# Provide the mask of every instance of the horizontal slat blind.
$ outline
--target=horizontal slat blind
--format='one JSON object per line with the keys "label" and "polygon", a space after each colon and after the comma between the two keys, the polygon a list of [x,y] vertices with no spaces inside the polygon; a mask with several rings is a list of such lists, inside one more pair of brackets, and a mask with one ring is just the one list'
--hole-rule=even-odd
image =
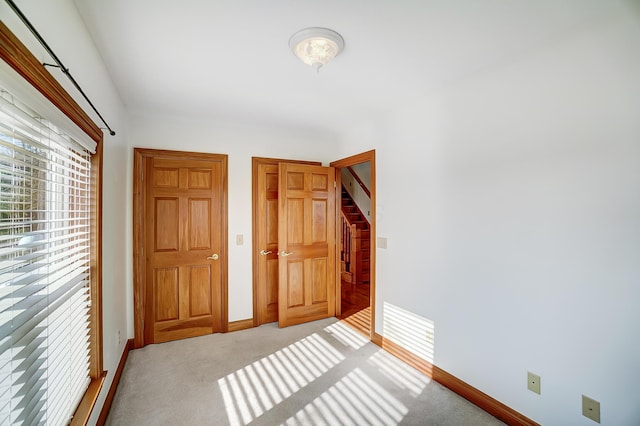
{"label": "horizontal slat blind", "polygon": [[90,152],[1,88],[0,107],[0,424],[34,424],[67,425],[89,383],[90,344],[89,340],[90,276]]}

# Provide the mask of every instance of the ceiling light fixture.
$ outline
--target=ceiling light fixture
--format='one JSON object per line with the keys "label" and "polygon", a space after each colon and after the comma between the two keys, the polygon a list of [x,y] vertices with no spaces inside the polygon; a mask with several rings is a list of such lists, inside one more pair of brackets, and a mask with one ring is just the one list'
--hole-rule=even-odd
{"label": "ceiling light fixture", "polygon": [[326,64],[341,52],[344,47],[344,41],[341,35],[334,31],[326,28],[313,27],[301,30],[292,35],[289,41],[289,45],[294,54],[304,63],[313,67],[318,72],[321,67]]}

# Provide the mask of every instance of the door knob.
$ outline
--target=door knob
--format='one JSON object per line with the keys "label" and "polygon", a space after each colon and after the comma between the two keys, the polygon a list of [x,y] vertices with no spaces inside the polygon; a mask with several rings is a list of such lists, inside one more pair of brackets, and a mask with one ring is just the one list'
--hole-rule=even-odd
{"label": "door knob", "polygon": [[264,256],[272,253],[272,251],[261,250],[260,253],[260,254]]}
{"label": "door knob", "polygon": [[294,253],[290,252],[287,252],[284,250],[283,250],[278,254],[281,256],[285,257],[290,255]]}
{"label": "door knob", "polygon": [[212,260],[218,260],[219,256],[217,253],[215,253],[211,256],[207,257],[207,259]]}

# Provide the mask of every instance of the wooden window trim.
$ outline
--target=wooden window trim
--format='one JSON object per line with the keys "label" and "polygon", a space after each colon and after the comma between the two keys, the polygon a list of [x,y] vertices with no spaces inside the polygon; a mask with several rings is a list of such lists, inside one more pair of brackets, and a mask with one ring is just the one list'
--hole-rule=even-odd
{"label": "wooden window trim", "polygon": [[93,140],[97,143],[96,152],[91,158],[92,174],[92,217],[93,221],[91,247],[91,294],[92,300],[90,337],[91,341],[90,377],[91,382],[72,419],[71,425],[86,425],[103,384],[106,374],[103,370],[102,325],[102,210],[102,170],[103,156],[102,131],[63,87],[28,49],[10,30],[0,19],[0,57],[46,98],[50,101]]}
{"label": "wooden window trim", "polygon": [[48,71],[41,63],[11,31],[0,20],[0,57],[44,96],[63,112],[93,140],[98,144],[102,143],[103,134],[101,130],[62,86]]}

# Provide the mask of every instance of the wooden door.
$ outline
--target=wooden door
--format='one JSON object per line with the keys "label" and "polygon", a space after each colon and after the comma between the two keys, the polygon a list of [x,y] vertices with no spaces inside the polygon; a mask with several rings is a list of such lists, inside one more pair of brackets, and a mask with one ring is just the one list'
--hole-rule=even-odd
{"label": "wooden door", "polygon": [[222,331],[223,279],[223,267],[226,263],[223,238],[226,234],[226,221],[224,187],[226,180],[226,156],[213,156],[209,159],[202,158],[159,156],[147,158],[144,175],[145,185],[145,248],[146,260],[144,290],[145,298],[144,321],[144,344],[155,343],[213,333]]}
{"label": "wooden door", "polygon": [[279,167],[279,224],[278,228],[279,266],[279,326],[283,327],[328,317],[335,315],[335,186],[335,168],[327,167],[281,163]]}
{"label": "wooden door", "polygon": [[253,214],[253,300],[254,326],[272,322],[278,321],[278,282],[279,278],[278,261],[278,166],[280,162],[313,165],[318,165],[322,163],[298,160],[252,157]]}
{"label": "wooden door", "polygon": [[257,246],[260,250],[257,264],[258,274],[257,298],[258,302],[257,307],[258,325],[278,321],[278,219],[278,164],[258,164],[257,180],[258,194],[258,219]]}

